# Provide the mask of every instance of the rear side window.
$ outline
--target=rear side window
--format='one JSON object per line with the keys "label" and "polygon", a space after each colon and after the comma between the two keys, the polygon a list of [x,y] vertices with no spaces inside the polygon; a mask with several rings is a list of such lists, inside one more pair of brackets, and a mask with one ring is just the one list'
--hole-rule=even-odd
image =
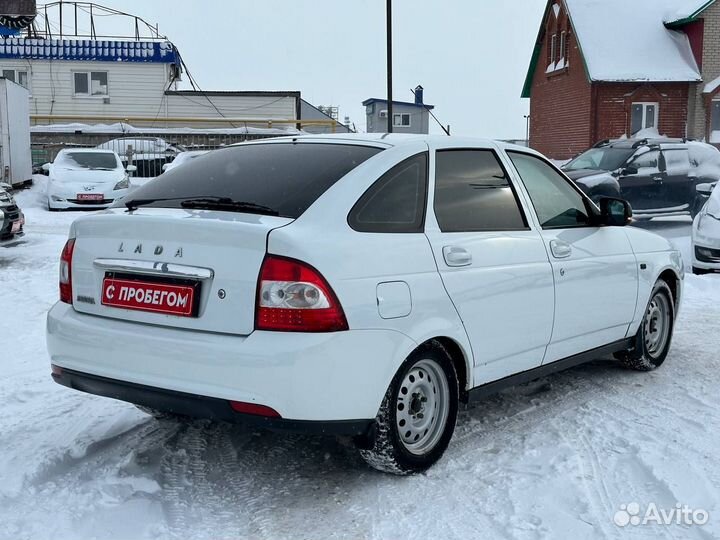
{"label": "rear side window", "polygon": [[690,161],[688,149],[672,149],[663,151],[666,164],[666,171],[668,175],[675,176],[687,176],[690,171]]}
{"label": "rear side window", "polygon": [[415,233],[423,232],[427,189],[428,153],[422,153],[405,160],[386,173],[371,186],[355,204],[348,217],[348,223],[355,230],[361,232]]}
{"label": "rear side window", "polygon": [[365,161],[380,152],[379,148],[355,145],[289,142],[279,143],[242,145],[216,150],[169,171],[138,189],[116,206],[121,206],[126,202],[144,199],[166,199],[144,205],[148,207],[181,208],[184,200],[190,199],[223,197],[234,201],[264,207],[282,217],[297,218],[323,194],[341,178]]}
{"label": "rear side window", "polygon": [[445,232],[484,231],[505,231],[527,229],[527,224],[519,205],[517,197],[505,171],[492,150],[443,150],[436,153],[436,172],[434,208],[440,229]]}

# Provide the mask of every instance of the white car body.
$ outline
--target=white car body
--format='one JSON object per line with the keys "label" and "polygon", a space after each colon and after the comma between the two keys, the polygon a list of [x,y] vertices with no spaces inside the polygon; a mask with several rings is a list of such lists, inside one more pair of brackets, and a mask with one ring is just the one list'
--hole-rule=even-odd
{"label": "white car body", "polygon": [[210,151],[206,150],[200,151],[185,151],[178,153],[172,162],[164,164],[162,168],[163,172],[166,172],[186,163],[203,155],[205,155]]}
{"label": "white car body", "polygon": [[[102,209],[106,208],[115,201],[125,196],[129,191],[129,180],[127,172],[117,154],[113,151],[88,148],[62,149],[48,168],[47,195],[47,207],[52,210],[71,209]],[[72,158],[79,154],[87,156],[108,167],[98,168],[91,168],[83,166]]]}
{"label": "white car body", "polygon": [[720,272],[720,189],[716,186],[703,208],[694,219],[692,229],[692,266],[695,273],[712,272]]}
{"label": "white car body", "polygon": [[[250,143],[241,146],[326,143],[376,147],[383,150],[355,168],[326,191],[296,219],[235,212],[145,207],[135,209],[115,208],[76,220],[72,226],[72,304],[59,302],[48,312],[47,345],[59,383],[68,372],[90,376],[72,387],[109,396],[103,385],[112,381],[216,400],[258,404],[278,412],[291,429],[312,429],[358,435],[374,420],[392,379],[407,357],[422,344],[434,339],[455,355],[463,395],[494,381],[539,368],[578,354],[612,352],[611,345],[625,342],[637,333],[654,284],[661,275],[670,281],[679,304],[683,273],[681,255],[662,237],[633,227],[590,226],[579,228],[542,229],[527,192],[506,151],[542,157],[531,150],[496,142],[450,137],[345,135],[302,137]],[[434,212],[436,151],[454,149],[485,149],[494,153],[507,171],[528,224],[523,230],[443,233]],[[256,330],[256,304],[259,272],[267,253],[304,262],[322,274],[339,301],[349,329],[335,332],[291,332]],[[422,232],[406,234],[356,232],[348,223],[348,216],[359,198],[389,169],[420,152],[429,155],[427,210]],[[103,277],[109,272],[150,273],[164,271],[193,277],[203,282],[198,317],[192,318],[108,307],[101,302]]]}

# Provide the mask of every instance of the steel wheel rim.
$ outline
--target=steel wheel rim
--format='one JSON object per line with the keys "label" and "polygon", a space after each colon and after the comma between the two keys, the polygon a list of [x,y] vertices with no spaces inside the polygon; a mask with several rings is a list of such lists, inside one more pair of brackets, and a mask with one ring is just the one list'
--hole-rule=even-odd
{"label": "steel wheel rim", "polygon": [[424,455],[431,451],[437,444],[442,436],[449,412],[450,406],[450,394],[449,385],[443,369],[438,363],[430,359],[424,359],[417,362],[405,375],[400,385],[396,402],[396,425],[400,441],[409,452],[415,455]]}
{"label": "steel wheel rim", "polygon": [[670,307],[668,299],[665,295],[658,293],[651,300],[648,306],[644,320],[644,338],[646,351],[651,357],[655,358],[661,354],[665,348],[669,338],[670,328]]}

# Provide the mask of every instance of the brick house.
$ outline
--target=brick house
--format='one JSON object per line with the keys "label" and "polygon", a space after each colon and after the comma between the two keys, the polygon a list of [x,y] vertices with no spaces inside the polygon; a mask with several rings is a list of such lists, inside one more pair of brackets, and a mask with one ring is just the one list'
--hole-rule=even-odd
{"label": "brick house", "polygon": [[715,0],[549,0],[544,15],[521,97],[530,98],[530,146],[555,159],[567,159],[584,150],[599,140],[631,136],[648,127],[670,137],[690,137],[720,144],[720,3]]}

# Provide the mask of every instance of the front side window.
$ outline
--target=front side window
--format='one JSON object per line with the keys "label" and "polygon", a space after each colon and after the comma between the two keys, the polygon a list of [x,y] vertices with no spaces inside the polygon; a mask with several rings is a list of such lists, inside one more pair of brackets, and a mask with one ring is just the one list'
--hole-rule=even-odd
{"label": "front side window", "polygon": [[108,72],[73,72],[74,95],[83,97],[92,96],[108,96]]}
{"label": "front side window", "polygon": [[441,150],[436,153],[436,172],[434,210],[441,232],[503,231],[527,229],[527,223],[521,210],[516,195],[507,175],[494,152],[490,150]]}
{"label": "front side window", "polygon": [[638,170],[638,174],[642,176],[647,175],[656,174],[660,172],[661,159],[660,150],[651,150],[640,154],[633,159],[629,164],[633,168]]}
{"label": "front side window", "polygon": [[590,212],[583,196],[560,174],[546,162],[533,155],[517,152],[507,152],[518,172],[521,179],[529,195],[539,220],[540,224],[543,228],[566,228],[584,226],[591,224]]}
{"label": "front side window", "polygon": [[653,128],[658,129],[658,103],[633,103],[631,107],[631,134],[634,135],[644,129]]}
{"label": "front side window", "polygon": [[564,166],[563,170],[598,169],[608,171],[614,171],[622,167],[625,162],[634,154],[634,149],[628,149],[608,147],[601,147],[588,150]]}
{"label": "front side window", "polygon": [[[145,207],[187,208],[192,199],[204,201],[211,199],[228,200],[227,209],[234,205],[237,212],[250,211],[295,219],[304,213],[307,208],[344,176],[362,163],[381,152],[380,148],[348,144],[283,142],[232,146],[212,151],[201,159],[192,160],[179,167],[170,170],[134,191],[129,200],[151,199],[156,200]],[[125,206],[121,200],[116,206]],[[244,211],[242,205],[248,206]]]}
{"label": "front side window", "polygon": [[422,153],[405,160],[386,173],[367,190],[354,206],[348,217],[348,223],[355,230],[361,232],[418,233],[423,231],[426,201],[428,158],[427,153]]}
{"label": "front side window", "polygon": [[393,114],[393,127],[410,127],[411,123],[411,115],[407,113],[403,113],[399,114]]}

